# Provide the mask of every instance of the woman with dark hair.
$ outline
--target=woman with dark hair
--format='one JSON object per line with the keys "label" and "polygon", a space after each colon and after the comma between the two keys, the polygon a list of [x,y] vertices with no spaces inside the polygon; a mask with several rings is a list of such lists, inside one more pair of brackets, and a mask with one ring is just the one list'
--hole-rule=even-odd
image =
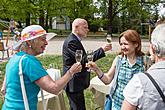
{"label": "woman with dark hair", "polygon": [[99,79],[105,84],[110,84],[114,78],[115,74],[118,74],[116,80],[116,85],[114,90],[112,94],[111,92],[110,95],[112,98],[112,110],[120,110],[121,108],[122,103],[124,99],[123,94],[123,90],[134,74],[136,74],[140,72],[144,72],[144,68],[143,57],[144,53],[141,50],[141,42],[140,35],[134,30],[127,30],[120,34],[119,41],[120,46],[121,50],[119,55],[117,56],[116,57],[113,62],[112,65],[107,74],[104,74],[98,67],[94,62],[89,62],[87,65],[89,68],[95,71]]}

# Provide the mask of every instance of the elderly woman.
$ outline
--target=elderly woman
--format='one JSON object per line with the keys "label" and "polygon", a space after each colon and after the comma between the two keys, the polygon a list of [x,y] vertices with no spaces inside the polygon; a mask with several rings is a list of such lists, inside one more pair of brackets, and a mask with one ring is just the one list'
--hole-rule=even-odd
{"label": "elderly woman", "polygon": [[[9,61],[7,64],[6,69],[6,73],[5,78],[6,76],[6,81],[4,85],[6,86],[4,103],[2,109],[3,110],[23,110],[28,106],[24,106],[25,103],[23,99],[24,99],[22,93],[19,74],[20,70],[22,70],[22,74],[24,78],[24,85],[26,90],[27,98],[29,105],[29,109],[32,110],[37,110],[37,104],[38,100],[37,96],[41,88],[44,90],[53,94],[58,94],[64,87],[69,81],[75,73],[79,72],[81,70],[81,66],[80,63],[76,63],[71,66],[71,67],[62,78],[55,81],[52,80],[46,71],[43,67],[41,63],[35,56],[39,55],[40,54],[45,50],[46,46],[48,43],[46,39],[46,38],[48,34],[41,26],[37,25],[32,25],[23,29],[21,33],[21,39],[17,45],[18,46],[15,46],[20,48],[20,52],[16,53]],[[19,68],[19,62],[22,61],[22,68]]]}
{"label": "elderly woman", "polygon": [[[117,56],[114,60],[111,67],[108,72],[107,74],[104,74],[98,67],[94,62],[89,62],[88,65],[89,68],[95,71],[98,76],[102,82],[106,84],[110,84],[114,77],[114,75],[118,73],[117,79],[116,80],[117,83],[114,91],[113,94],[111,94],[113,100],[112,101],[112,110],[120,110],[121,108],[122,102],[124,99],[123,94],[123,90],[129,81],[133,76],[134,74],[145,71],[144,70],[143,61],[143,57],[141,57],[145,54],[141,51],[141,42],[140,35],[134,30],[128,30],[120,34],[119,41],[120,46],[121,50],[120,55]],[[117,66],[118,63],[118,70],[116,70]]]}

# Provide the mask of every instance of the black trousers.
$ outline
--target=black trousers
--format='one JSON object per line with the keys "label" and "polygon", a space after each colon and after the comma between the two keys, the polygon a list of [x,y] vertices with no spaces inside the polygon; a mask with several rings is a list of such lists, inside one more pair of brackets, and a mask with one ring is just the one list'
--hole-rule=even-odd
{"label": "black trousers", "polygon": [[74,93],[66,92],[66,93],[69,100],[70,110],[86,110],[85,104],[84,93],[85,92],[82,91]]}

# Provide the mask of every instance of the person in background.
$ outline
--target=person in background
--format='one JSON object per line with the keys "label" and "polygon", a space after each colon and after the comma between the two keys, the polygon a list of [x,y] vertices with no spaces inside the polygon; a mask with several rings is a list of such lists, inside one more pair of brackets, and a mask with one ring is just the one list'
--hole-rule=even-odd
{"label": "person in background", "polygon": [[[122,110],[138,110],[136,109],[143,110],[164,110],[165,108],[165,104],[162,99],[157,90],[154,86],[150,79],[144,74],[139,73],[139,74],[134,75],[134,77],[133,77],[125,88],[123,93],[125,98],[125,99],[122,106]],[[155,63],[147,70],[147,74],[148,72],[158,84],[164,94],[165,94],[165,52],[165,23],[157,25],[157,26],[153,31],[151,35],[151,40],[150,53],[151,51],[153,55],[154,53]]]}
{"label": "person in background", "polygon": [[3,38],[3,33],[1,29],[0,30],[0,42]]}
{"label": "person in background", "polygon": [[[84,94],[84,90],[89,87],[90,81],[90,72],[86,70],[88,70],[87,66],[86,68],[87,59],[87,55],[85,50],[81,42],[82,38],[88,37],[87,36],[87,34],[89,30],[88,28],[88,24],[86,20],[81,18],[78,18],[74,20],[72,24],[72,33],[68,36],[64,42],[63,47],[62,53],[63,59],[63,75],[65,75],[66,71],[68,71],[72,65],[76,62],[75,55],[76,50],[82,50],[83,52],[81,63],[82,65],[82,70],[75,75],[73,77],[67,84],[65,89],[67,96],[69,100],[70,108],[70,110],[86,110],[85,103]],[[94,50],[93,61],[95,61],[105,56],[105,52],[109,50],[111,50],[112,47],[108,43],[101,47],[95,51]]]}
{"label": "person in background", "polygon": [[13,56],[8,62],[6,66],[6,72],[5,76],[6,80],[4,81],[5,83],[5,90],[1,90],[5,95],[2,110],[25,110],[21,87],[19,73],[19,67],[20,57],[21,59],[23,55],[24,56],[22,60],[22,68],[24,80],[24,83],[26,91],[28,101],[30,110],[37,110],[37,106],[38,98],[37,96],[40,90],[40,88],[46,91],[56,95],[62,90],[69,80],[71,80],[74,74],[81,70],[82,67],[80,63],[74,63],[68,71],[66,71],[65,75],[59,79],[55,81],[54,82],[43,67],[41,63],[35,56],[42,54],[46,47],[48,43],[46,39],[46,38],[49,33],[46,33],[46,32],[41,26],[37,25],[30,25],[22,30],[21,35],[21,39],[15,48],[20,49],[20,51]]}
{"label": "person in background", "polygon": [[[141,50],[141,39],[139,34],[134,30],[127,30],[120,34],[119,41],[120,46],[121,50],[120,55],[116,56],[107,74],[104,74],[94,62],[89,62],[87,65],[89,68],[96,72],[97,75],[100,80],[105,84],[109,84],[111,83],[113,79],[115,74],[117,74],[117,70],[118,72],[117,81],[115,82],[117,82],[115,90],[111,95],[112,97],[112,110],[120,110],[124,99],[123,92],[123,90],[127,84],[133,76],[133,75],[144,71],[143,58],[144,53]],[[118,70],[117,69],[116,71],[117,63],[118,61]]]}
{"label": "person in background", "polygon": [[16,22],[13,20],[15,19],[11,19],[9,25],[10,31],[13,35],[15,32],[16,26]]}

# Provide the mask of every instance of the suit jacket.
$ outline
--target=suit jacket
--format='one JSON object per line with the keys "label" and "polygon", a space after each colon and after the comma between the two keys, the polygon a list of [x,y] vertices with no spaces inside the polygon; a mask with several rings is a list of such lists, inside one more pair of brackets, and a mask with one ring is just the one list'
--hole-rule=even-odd
{"label": "suit jacket", "polygon": [[[66,40],[64,41],[62,53],[63,59],[63,73],[64,75],[76,61],[75,58],[75,54],[76,50],[81,50],[83,51],[82,62],[81,60],[82,68],[81,72],[74,74],[73,78],[70,80],[66,86],[65,90],[68,92],[78,92],[83,90],[87,88],[88,86],[89,88],[90,80],[90,73],[86,70],[89,69],[85,67],[85,66],[88,61],[87,62],[87,57],[86,52],[80,40],[72,33],[66,38]],[[105,54],[102,48],[100,48],[95,51],[94,50],[94,54],[93,61],[97,61],[96,60],[105,56]]]}

